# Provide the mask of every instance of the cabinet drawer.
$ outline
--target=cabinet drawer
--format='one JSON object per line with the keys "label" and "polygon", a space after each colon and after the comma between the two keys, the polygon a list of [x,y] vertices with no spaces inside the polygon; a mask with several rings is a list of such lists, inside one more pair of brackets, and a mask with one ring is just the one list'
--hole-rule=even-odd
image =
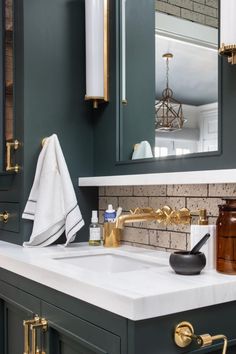
{"label": "cabinet drawer", "polygon": [[120,337],[95,325],[56,307],[42,301],[42,316],[48,320],[50,337],[49,340],[50,354],[56,346],[57,347],[63,348],[63,353],[90,354],[103,354],[107,353],[112,354],[120,354],[121,351],[120,346]]}
{"label": "cabinet drawer", "polygon": [[19,228],[20,212],[19,203],[0,202],[0,213],[7,212],[9,213],[9,218],[7,222],[5,223],[2,221],[0,221],[0,230],[3,230],[17,233],[19,232]]}

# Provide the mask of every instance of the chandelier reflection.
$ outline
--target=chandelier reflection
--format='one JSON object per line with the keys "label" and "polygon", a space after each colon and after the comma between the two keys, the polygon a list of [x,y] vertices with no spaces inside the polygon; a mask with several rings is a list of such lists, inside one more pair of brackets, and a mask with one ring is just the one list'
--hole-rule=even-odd
{"label": "chandelier reflection", "polygon": [[157,101],[155,105],[155,130],[161,132],[167,132],[179,130],[183,128],[183,125],[186,120],[184,119],[182,105],[180,102],[173,98],[173,92],[169,86],[169,60],[173,58],[173,54],[169,53],[165,53],[163,56],[164,59],[166,59],[166,87],[163,91],[161,100]]}

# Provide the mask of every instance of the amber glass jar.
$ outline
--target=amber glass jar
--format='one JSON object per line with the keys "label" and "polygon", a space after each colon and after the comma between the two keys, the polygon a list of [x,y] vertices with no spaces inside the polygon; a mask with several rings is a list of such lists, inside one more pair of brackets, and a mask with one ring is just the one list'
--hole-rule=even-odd
{"label": "amber glass jar", "polygon": [[225,204],[219,205],[219,214],[216,225],[216,235],[217,239],[216,242],[217,247],[216,258],[217,263],[216,266],[217,271],[228,274],[236,274],[236,198],[225,198]]}

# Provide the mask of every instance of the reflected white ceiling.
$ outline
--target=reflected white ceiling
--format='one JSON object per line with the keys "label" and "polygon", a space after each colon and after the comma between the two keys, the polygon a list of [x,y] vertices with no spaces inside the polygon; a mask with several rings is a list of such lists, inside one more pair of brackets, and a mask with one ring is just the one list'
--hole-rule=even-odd
{"label": "reflected white ceiling", "polygon": [[160,98],[163,90],[166,85],[166,62],[162,57],[163,54],[169,52],[175,56],[169,61],[169,87],[173,90],[175,98],[183,103],[191,105],[201,105],[216,102],[218,93],[218,54],[217,50],[199,46],[194,44],[156,35],[156,97]]}
{"label": "reflected white ceiling", "polygon": [[217,30],[206,26],[197,24],[189,21],[158,13],[156,13],[156,33],[155,37],[156,45],[156,97],[159,99],[166,84],[166,62],[161,56],[169,51],[175,56],[170,60],[169,69],[169,86],[174,92],[174,97],[178,100],[185,104],[198,106],[218,101],[218,61],[217,38]]}

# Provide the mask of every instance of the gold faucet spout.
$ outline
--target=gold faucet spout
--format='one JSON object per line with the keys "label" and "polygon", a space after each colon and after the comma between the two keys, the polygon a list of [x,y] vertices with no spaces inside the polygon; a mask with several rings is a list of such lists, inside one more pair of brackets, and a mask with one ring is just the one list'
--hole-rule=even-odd
{"label": "gold faucet spout", "polygon": [[172,210],[169,206],[165,206],[161,209],[156,210],[149,208],[144,209],[138,208],[131,212],[130,214],[122,215],[117,219],[116,224],[116,228],[123,229],[125,224],[130,223],[136,222],[151,221],[157,221],[158,223],[173,224],[189,224],[191,221],[191,216],[190,212],[187,208],[183,208],[179,210]]}
{"label": "gold faucet spout", "polygon": [[116,224],[116,228],[121,229],[123,229],[125,224],[129,223],[138,222],[149,221],[147,220],[152,221],[156,219],[156,217],[155,213],[145,213],[141,214],[130,214],[122,215],[117,219]]}

